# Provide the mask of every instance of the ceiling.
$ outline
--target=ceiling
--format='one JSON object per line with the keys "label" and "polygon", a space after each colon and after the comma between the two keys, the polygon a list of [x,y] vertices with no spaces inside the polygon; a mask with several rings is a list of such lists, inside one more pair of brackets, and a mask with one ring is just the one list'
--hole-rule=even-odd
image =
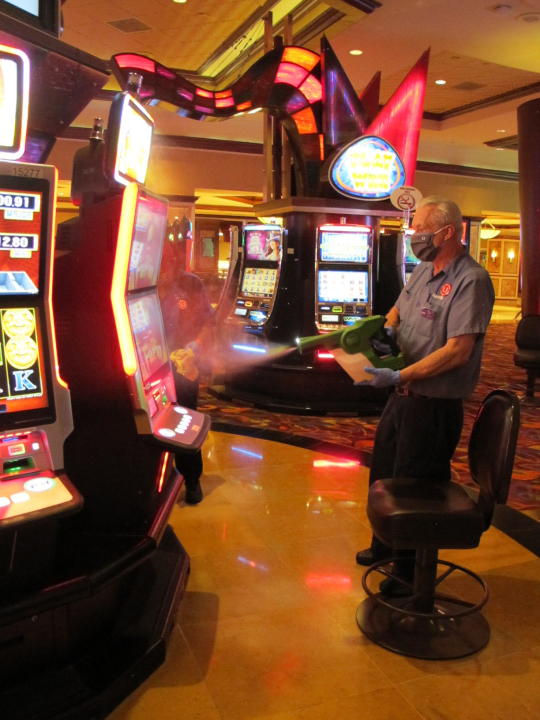
{"label": "ceiling", "polygon": [[[509,138],[517,134],[516,109],[521,103],[540,96],[540,0],[324,0],[188,0],[181,5],[169,0],[64,0],[64,41],[105,60],[115,53],[130,51],[147,55],[166,65],[180,70],[199,84],[213,89],[227,88],[262,52],[263,15],[271,9],[279,32],[281,18],[292,12],[293,42],[318,50],[320,34],[326,34],[357,91],[361,93],[377,70],[382,72],[381,100],[386,101],[424,50],[432,48],[419,155],[419,160],[511,172],[517,172],[517,151],[498,148],[493,144],[513,145]],[[188,120],[159,107],[152,110],[158,133],[253,142],[262,142],[262,124],[260,116],[237,118],[220,122]],[[107,116],[106,100],[94,100],[73,125],[90,126],[95,115]],[[362,49],[362,55],[350,55],[352,49]],[[435,85],[437,79],[446,79],[446,85]]]}

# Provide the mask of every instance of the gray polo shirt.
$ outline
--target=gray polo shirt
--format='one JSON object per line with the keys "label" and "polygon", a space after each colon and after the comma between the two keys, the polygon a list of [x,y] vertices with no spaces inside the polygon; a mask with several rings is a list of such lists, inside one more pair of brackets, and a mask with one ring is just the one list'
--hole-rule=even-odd
{"label": "gray polo shirt", "polygon": [[494,300],[494,289],[488,272],[466,253],[457,257],[445,269],[434,276],[432,262],[422,262],[415,269],[395,304],[400,316],[398,340],[408,365],[422,359],[432,352],[444,346],[449,338],[467,334],[477,334],[477,338],[469,359],[466,364],[429,378],[411,381],[408,386],[413,391],[426,396],[442,398],[465,398],[473,392],[479,376],[484,336],[491,317]]}

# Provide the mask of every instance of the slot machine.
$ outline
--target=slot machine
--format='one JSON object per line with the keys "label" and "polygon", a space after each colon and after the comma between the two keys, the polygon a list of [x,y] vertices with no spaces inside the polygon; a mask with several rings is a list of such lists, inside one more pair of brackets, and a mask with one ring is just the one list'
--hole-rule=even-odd
{"label": "slot machine", "polygon": [[363,225],[341,224],[327,224],[318,227],[317,234],[315,269],[315,323],[319,332],[327,332],[356,323],[359,319],[372,315],[373,295],[373,228]]}
{"label": "slot machine", "polygon": [[262,334],[274,306],[282,264],[284,234],[281,226],[274,224],[250,224],[243,227],[242,260],[238,292],[230,317],[251,334]]}
{"label": "slot machine", "polygon": [[[106,140],[101,152],[91,145],[81,149],[75,157],[73,183],[76,201],[81,205],[79,221],[69,221],[62,233],[62,254],[57,261],[57,272],[61,278],[55,298],[58,319],[61,368],[71,388],[75,428],[66,445],[66,464],[73,469],[87,501],[87,513],[94,525],[129,527],[138,524],[148,528],[166,505],[169,514],[183,482],[174,469],[174,453],[198,451],[209,429],[209,417],[177,404],[157,289],[162,254],[168,226],[168,202],[143,188],[150,153],[153,121],[134,95],[119,92],[111,105]],[[90,163],[98,162],[98,169],[89,173]]]}
{"label": "slot machine", "polygon": [[0,587],[31,586],[46,576],[53,561],[59,518],[82,508],[82,498],[64,471],[63,443],[73,427],[69,391],[59,374],[51,303],[57,173],[55,167],[15,162],[24,153],[29,86],[29,60],[19,49],[0,46]]}

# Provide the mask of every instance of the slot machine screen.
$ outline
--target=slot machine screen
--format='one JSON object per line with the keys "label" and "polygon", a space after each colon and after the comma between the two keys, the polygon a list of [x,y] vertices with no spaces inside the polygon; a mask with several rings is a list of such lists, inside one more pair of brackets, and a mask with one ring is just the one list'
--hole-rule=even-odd
{"label": "slot machine screen", "polygon": [[13,159],[19,159],[24,151],[28,105],[28,89],[29,63],[27,58],[21,51],[0,45],[0,158]]}
{"label": "slot machine screen", "polygon": [[416,256],[412,250],[411,243],[411,234],[407,233],[403,234],[404,250],[404,260],[405,264],[418,264],[420,261]]}
{"label": "slot machine screen", "polygon": [[369,256],[369,232],[363,231],[347,231],[327,230],[321,229],[320,236],[320,259],[324,262],[346,262],[367,263]]}
{"label": "slot machine screen", "polygon": [[246,259],[250,261],[261,261],[276,262],[280,260],[281,254],[281,230],[278,228],[264,228],[246,229],[246,237],[245,241],[246,253]]}
{"label": "slot machine screen", "polygon": [[0,12],[15,18],[20,21],[44,31],[52,34],[58,36],[59,32],[60,18],[60,0],[0,0]]}
{"label": "slot machine screen", "polygon": [[[158,383],[166,375],[170,372],[168,352],[165,340],[162,318],[157,292],[152,291],[148,293],[128,295],[128,307],[131,325],[145,394],[149,393],[154,383]],[[150,409],[152,416],[158,408],[155,407]]]}
{"label": "slot machine screen", "polygon": [[318,301],[321,303],[367,303],[369,300],[368,271],[334,270],[319,270],[318,275]]}
{"label": "slot machine screen", "polygon": [[121,94],[118,99],[113,100],[109,120],[108,135],[111,139],[111,145],[108,151],[113,159],[113,177],[119,183],[125,185],[133,181],[144,185],[150,155],[154,123],[152,119],[141,105],[131,96],[127,94]]}
{"label": "slot machine screen", "polygon": [[163,241],[167,231],[167,203],[158,198],[139,193],[137,203],[129,264],[128,281],[128,291],[136,290],[156,286],[160,270]]}
{"label": "slot machine screen", "polygon": [[241,288],[242,294],[246,296],[267,298],[273,296],[275,286],[277,277],[277,269],[271,268],[251,267],[247,267],[244,272]]}
{"label": "slot machine screen", "polygon": [[41,191],[21,191],[3,187],[0,183],[0,297],[7,295],[37,295],[39,290],[40,256],[41,247],[40,238],[42,230],[44,203],[46,199]]}
{"label": "slot machine screen", "polygon": [[[48,395],[44,372],[44,356],[39,311],[36,307],[17,306],[0,308],[0,418],[15,412],[19,413],[48,407]],[[6,423],[13,428],[13,419],[6,418]],[[4,427],[4,422],[0,420],[0,428]]]}

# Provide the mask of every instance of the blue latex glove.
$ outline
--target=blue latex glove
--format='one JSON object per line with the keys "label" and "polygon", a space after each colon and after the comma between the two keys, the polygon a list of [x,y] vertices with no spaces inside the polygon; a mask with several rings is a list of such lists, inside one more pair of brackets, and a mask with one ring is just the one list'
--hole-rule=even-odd
{"label": "blue latex glove", "polygon": [[387,368],[365,367],[364,371],[374,376],[371,381],[362,381],[354,384],[357,385],[368,385],[377,388],[385,388],[400,384],[400,371]]}

